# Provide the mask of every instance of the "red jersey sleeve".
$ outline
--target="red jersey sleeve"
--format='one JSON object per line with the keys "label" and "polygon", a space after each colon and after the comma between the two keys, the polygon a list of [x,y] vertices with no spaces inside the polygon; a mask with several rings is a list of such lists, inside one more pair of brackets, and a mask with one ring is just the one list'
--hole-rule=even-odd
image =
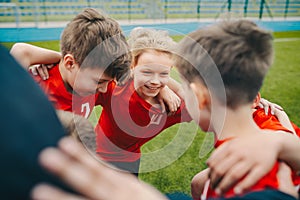
{"label": "red jersey sleeve", "polygon": [[283,131],[292,133],[291,132],[291,131],[284,127],[282,125],[277,118],[277,117],[269,113],[270,114],[266,115],[263,108],[258,108],[253,114],[253,118],[257,125],[262,129],[268,129],[278,131]]}
{"label": "red jersey sleeve", "polygon": [[176,111],[176,115],[180,115],[181,117],[181,122],[188,122],[192,121],[192,118],[189,113],[186,106],[185,101],[184,103],[183,99],[179,109]]}
{"label": "red jersey sleeve", "polygon": [[[292,133],[291,131],[282,126],[276,116],[270,114],[266,115],[264,111],[264,109],[260,108],[253,113],[254,122],[255,121],[258,126],[262,129],[280,130],[283,131]],[[297,172],[292,172],[292,178],[295,186],[300,184],[300,177],[295,173]],[[291,122],[294,129],[299,138],[300,136],[300,129],[298,126]]]}
{"label": "red jersey sleeve", "polygon": [[[280,163],[276,162],[271,170],[263,177],[254,184],[245,194],[248,192],[260,191],[266,189],[278,189],[279,184],[277,178],[277,173],[279,165],[279,164]],[[224,195],[224,197],[229,198],[235,196],[234,187],[233,185]],[[218,140],[215,145],[215,148],[217,148],[223,144],[224,143],[232,139],[234,139],[233,137],[222,140]],[[213,189],[209,188],[208,193],[208,197],[219,197],[215,191]],[[243,179],[244,178],[240,179],[243,180]]]}

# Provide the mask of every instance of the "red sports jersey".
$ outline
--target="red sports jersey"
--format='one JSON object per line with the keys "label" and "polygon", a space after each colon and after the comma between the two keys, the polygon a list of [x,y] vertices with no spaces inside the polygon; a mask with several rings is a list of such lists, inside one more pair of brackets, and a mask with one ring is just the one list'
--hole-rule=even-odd
{"label": "red sports jersey", "polygon": [[60,73],[58,65],[48,70],[50,79],[44,80],[39,76],[32,76],[35,80],[41,87],[48,97],[48,98],[52,103],[56,109],[68,111],[70,111],[76,114],[83,116],[87,118],[90,114],[92,110],[95,105],[95,98],[98,98],[98,94],[84,97],[79,96],[67,91],[67,90],[64,83]]}
{"label": "red sports jersey", "polygon": [[[270,114],[266,115],[263,108],[258,108],[253,114],[253,118],[257,125],[262,129],[280,130],[293,133],[287,129],[281,125],[281,124],[277,118],[276,116]],[[292,175],[294,185],[300,185],[300,176],[298,176],[296,172],[293,172]],[[300,136],[300,130],[298,126],[291,122],[292,125],[299,138]]]}
{"label": "red sports jersey", "polygon": [[140,150],[141,146],[167,128],[177,123],[190,121],[192,120],[185,107],[184,102],[174,116],[167,116],[167,113],[162,113],[160,109],[154,107],[138,95],[134,88],[133,81],[131,80],[123,86],[118,86],[113,82],[109,84],[108,89],[107,96],[99,101],[103,107],[102,113],[95,129],[97,136],[97,154],[103,159],[107,161],[124,162],[132,162],[138,160],[140,157]]}
{"label": "red sports jersey", "polygon": [[266,115],[264,109],[262,108],[257,108],[253,115],[252,115],[254,120],[258,126],[262,129],[267,129],[281,131],[289,132],[293,133],[287,129],[288,128],[283,127],[279,121],[276,116],[272,115],[269,111],[268,115]]}
{"label": "red sports jersey", "polygon": [[[278,189],[279,184],[277,178],[277,173],[279,165],[279,162],[276,162],[270,172],[263,177],[253,186],[249,189],[249,192],[253,192],[262,190],[267,189]],[[234,186],[233,185],[225,194],[224,193],[222,197],[229,198],[235,196],[234,189],[233,191]],[[215,191],[210,188],[209,188],[207,193],[207,197],[210,198],[214,198],[219,197],[215,192]],[[223,144],[225,142],[231,139],[226,139],[224,140],[220,140],[216,142],[215,146],[216,148]]]}
{"label": "red sports jersey", "polygon": [[[253,114],[253,118],[257,125],[262,129],[268,129],[272,130],[290,132],[289,130],[282,126],[276,116],[270,114],[266,115],[264,109],[262,108],[258,108]],[[268,189],[278,189],[279,184],[277,178],[277,173],[279,165],[279,162],[276,162],[271,171],[262,178],[253,186],[249,189],[250,192],[259,191],[259,190]],[[300,183],[299,178],[300,177],[293,173],[292,177],[295,185],[297,185]],[[234,196],[233,186],[224,196],[224,197],[228,198]],[[217,197],[217,195],[212,189],[208,189],[207,197]],[[222,140],[220,140],[216,142],[215,147],[218,147],[225,142],[229,140],[229,139],[221,141]],[[294,127],[299,129],[294,123],[293,125]]]}
{"label": "red sports jersey", "polygon": [[[271,130],[291,132],[291,131],[282,126],[276,116],[270,114],[266,115],[264,109],[262,108],[258,108],[253,114],[253,118],[257,125],[262,129],[269,129]],[[250,192],[259,191],[259,190],[268,189],[277,189],[279,185],[277,178],[277,173],[279,165],[279,162],[276,162],[271,171],[262,178],[253,186],[249,189]],[[233,186],[223,197],[228,198],[234,196]],[[207,197],[218,197],[218,196],[212,189],[208,189]],[[300,176],[299,178],[294,172],[292,177],[295,185],[298,185],[300,181],[299,180]],[[228,140],[219,141],[218,140],[214,147],[218,147],[225,142],[229,140],[227,139]],[[299,128],[294,124],[293,125],[295,129],[295,130],[299,132]]]}

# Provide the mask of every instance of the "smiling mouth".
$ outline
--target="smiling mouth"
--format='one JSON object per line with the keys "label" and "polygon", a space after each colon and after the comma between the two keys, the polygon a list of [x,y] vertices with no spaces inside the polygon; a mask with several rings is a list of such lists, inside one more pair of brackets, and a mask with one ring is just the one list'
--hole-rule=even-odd
{"label": "smiling mouth", "polygon": [[156,90],[160,89],[162,87],[153,87],[145,85],[145,86],[147,89],[155,91]]}

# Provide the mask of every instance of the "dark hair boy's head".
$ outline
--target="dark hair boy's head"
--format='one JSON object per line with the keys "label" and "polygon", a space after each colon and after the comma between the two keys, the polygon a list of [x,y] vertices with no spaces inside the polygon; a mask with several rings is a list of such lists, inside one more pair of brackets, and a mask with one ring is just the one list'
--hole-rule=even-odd
{"label": "dark hair boy's head", "polygon": [[[272,35],[267,31],[260,28],[253,22],[246,20],[236,20],[232,21],[226,21],[192,32],[179,43],[179,53],[176,57],[176,66],[181,74],[188,82],[192,82],[196,80],[202,81],[206,86],[211,85],[210,90],[221,102],[226,101],[227,106],[234,108],[239,105],[246,103],[252,102],[260,89],[262,85],[265,76],[272,63],[273,58]],[[223,83],[223,91],[225,87],[226,98],[220,97],[220,86],[216,80],[219,76]]]}
{"label": "dark hair boy's head", "polygon": [[68,23],[61,36],[61,52],[63,57],[67,54],[72,54],[81,68],[103,68],[108,76],[114,77],[118,79],[129,71],[131,58],[129,48],[120,26],[115,20],[103,15],[94,9],[88,8],[76,16],[72,21]]}

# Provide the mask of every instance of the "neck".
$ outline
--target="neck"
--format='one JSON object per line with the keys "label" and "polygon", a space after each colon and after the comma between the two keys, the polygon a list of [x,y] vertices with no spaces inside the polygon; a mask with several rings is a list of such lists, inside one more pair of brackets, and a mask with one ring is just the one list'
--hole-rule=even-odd
{"label": "neck", "polygon": [[251,109],[251,105],[243,105],[245,106],[240,106],[237,109],[233,110],[229,108],[226,109],[226,114],[225,119],[221,120],[216,118],[213,122],[214,130],[218,140],[221,140],[232,137],[241,137],[256,133],[260,130],[259,128],[254,121],[252,116],[253,110]]}

